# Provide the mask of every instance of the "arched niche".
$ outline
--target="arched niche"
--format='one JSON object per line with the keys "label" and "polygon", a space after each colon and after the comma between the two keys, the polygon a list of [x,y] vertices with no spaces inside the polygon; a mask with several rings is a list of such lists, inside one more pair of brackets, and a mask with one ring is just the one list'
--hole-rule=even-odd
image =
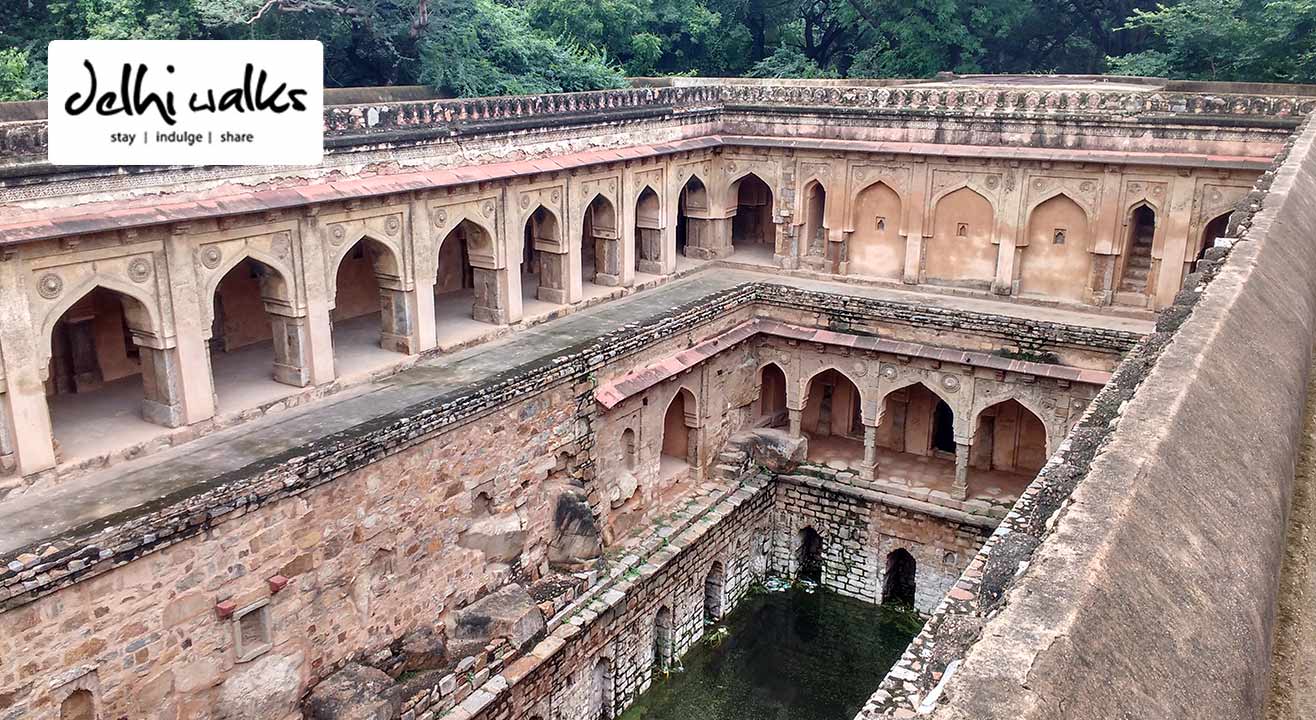
{"label": "arched niche", "polygon": [[937,201],[934,212],[933,235],[925,242],[924,253],[925,280],[930,283],[953,284],[984,288],[988,287],[995,276],[997,253],[993,240],[995,229],[995,210],[988,199],[969,187],[962,187],[943,196]]}
{"label": "arched niche", "polygon": [[1092,265],[1089,249],[1091,243],[1089,219],[1085,210],[1076,202],[1064,194],[1058,194],[1037,205],[1030,214],[1027,229],[1027,245],[1022,248],[1019,270],[1019,289],[1021,293],[1080,302],[1086,299]]}
{"label": "arched niche", "polygon": [[853,231],[850,236],[848,246],[848,274],[897,280],[902,278],[904,274],[906,239],[900,232],[902,205],[899,195],[888,185],[880,181],[867,186],[856,196],[853,214]]}

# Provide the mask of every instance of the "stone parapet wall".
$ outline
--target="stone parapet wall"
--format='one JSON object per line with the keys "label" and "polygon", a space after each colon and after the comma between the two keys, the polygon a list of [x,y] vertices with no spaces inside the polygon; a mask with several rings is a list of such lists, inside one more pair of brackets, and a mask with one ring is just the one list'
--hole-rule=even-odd
{"label": "stone parapet wall", "polygon": [[1307,235],[1316,224],[1316,125],[1309,124],[1252,193],[1246,210],[1231,221],[1230,235],[1238,238],[1225,259],[1206,264],[1162,316],[1156,331],[1134,350],[946,598],[860,717],[929,715],[935,718],[1258,718],[1269,683],[1272,627],[1295,458],[1299,451],[1303,403],[1311,362],[1311,330],[1316,323],[1316,252]]}
{"label": "stone parapet wall", "polygon": [[270,459],[178,492],[120,518],[108,518],[0,557],[0,610],[8,610],[214,528],[249,511],[286,500],[432,438],[434,434],[477,419],[494,410],[560,385],[574,383],[592,407],[594,386],[587,378],[617,364],[618,360],[663,343],[682,343],[685,335],[716,322],[736,324],[735,313],[750,311],[770,316],[803,308],[845,321],[848,327],[876,327],[875,322],[909,326],[928,325],[996,335],[1022,346],[1046,350],[1061,345],[1089,345],[1114,354],[1136,342],[1136,334],[1017,319],[794,289],[767,283],[753,283],[707,297],[637,327],[629,327],[588,342],[550,362],[538,362],[508,371],[492,381],[445,395],[392,415],[379,417],[350,435],[345,433],[312,443],[288,457]]}

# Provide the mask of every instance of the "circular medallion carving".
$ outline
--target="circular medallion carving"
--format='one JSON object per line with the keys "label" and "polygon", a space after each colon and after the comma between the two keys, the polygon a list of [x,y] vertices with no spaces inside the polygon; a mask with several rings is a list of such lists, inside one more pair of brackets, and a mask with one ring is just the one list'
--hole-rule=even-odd
{"label": "circular medallion carving", "polygon": [[999,182],[999,176],[991,175],[986,178],[985,183],[988,188],[994,189],[998,186]]}
{"label": "circular medallion carving", "polygon": [[143,257],[139,257],[132,260],[127,267],[127,273],[130,279],[138,283],[145,282],[151,275],[152,270],[150,261]]}
{"label": "circular medallion carving", "polygon": [[941,384],[945,390],[952,393],[957,391],[960,386],[960,379],[954,375],[947,374],[942,376],[941,380]]}
{"label": "circular medallion carving", "polygon": [[447,223],[448,215],[445,209],[439,209],[435,214],[434,219],[434,223],[437,227],[441,227]]}
{"label": "circular medallion carving", "polygon": [[56,298],[61,292],[63,288],[63,281],[57,274],[49,273],[40,278],[37,285],[38,292],[43,298],[50,299]]}
{"label": "circular medallion carving", "polygon": [[400,227],[400,219],[396,216],[389,216],[385,223],[385,230],[388,235],[396,235]]}
{"label": "circular medallion carving", "polygon": [[201,253],[201,261],[204,267],[211,269],[218,267],[222,260],[223,254],[219,247],[211,245],[205,247]]}
{"label": "circular medallion carving", "polygon": [[888,364],[883,364],[880,369],[880,376],[889,380],[894,380],[898,375],[898,370],[894,365]]}
{"label": "circular medallion carving", "polygon": [[330,240],[333,245],[340,245],[343,243],[346,234],[345,229],[342,225],[335,225],[331,227]]}
{"label": "circular medallion carving", "polygon": [[560,191],[554,190],[551,194],[551,201],[554,203],[560,203]]}
{"label": "circular medallion carving", "polygon": [[853,372],[860,377],[866,376],[868,369],[867,364],[863,361],[856,361],[853,366]]}
{"label": "circular medallion carving", "polygon": [[523,209],[528,209],[529,204],[530,200],[528,196],[522,195],[520,198],[520,207]]}
{"label": "circular medallion carving", "polygon": [[487,217],[493,217],[495,213],[496,209],[495,203],[492,201],[486,201],[482,207],[482,214]]}

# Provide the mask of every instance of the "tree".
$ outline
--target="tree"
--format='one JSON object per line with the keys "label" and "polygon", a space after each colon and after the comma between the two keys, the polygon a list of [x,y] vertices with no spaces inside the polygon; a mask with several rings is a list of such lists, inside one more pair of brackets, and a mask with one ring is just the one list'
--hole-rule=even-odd
{"label": "tree", "polygon": [[1178,78],[1239,81],[1313,82],[1316,78],[1316,0],[1182,0],[1172,5],[1160,5],[1153,11],[1135,10],[1126,27],[1148,31],[1156,41],[1154,47],[1110,58],[1110,66],[1115,72],[1161,75]]}

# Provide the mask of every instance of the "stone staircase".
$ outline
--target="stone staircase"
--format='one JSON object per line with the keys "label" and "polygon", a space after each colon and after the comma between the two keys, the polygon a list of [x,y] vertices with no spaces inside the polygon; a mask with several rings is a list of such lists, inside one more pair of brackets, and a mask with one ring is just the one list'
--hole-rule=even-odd
{"label": "stone staircase", "polygon": [[1146,296],[1148,280],[1151,271],[1154,230],[1150,228],[1146,228],[1135,237],[1126,257],[1123,272],[1117,289],[1117,293],[1135,296]]}

